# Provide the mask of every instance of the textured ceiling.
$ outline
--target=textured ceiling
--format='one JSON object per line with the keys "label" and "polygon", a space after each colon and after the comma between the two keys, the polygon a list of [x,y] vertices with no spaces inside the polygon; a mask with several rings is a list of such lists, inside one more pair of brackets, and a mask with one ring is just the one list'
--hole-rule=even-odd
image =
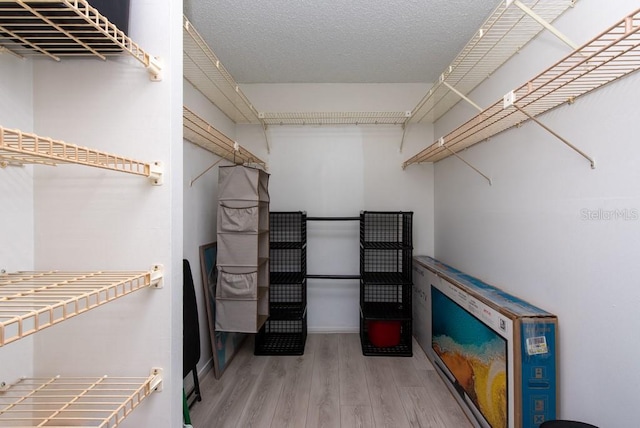
{"label": "textured ceiling", "polygon": [[184,0],[185,14],[238,83],[389,83],[434,82],[456,56],[498,4],[498,0],[219,0]]}

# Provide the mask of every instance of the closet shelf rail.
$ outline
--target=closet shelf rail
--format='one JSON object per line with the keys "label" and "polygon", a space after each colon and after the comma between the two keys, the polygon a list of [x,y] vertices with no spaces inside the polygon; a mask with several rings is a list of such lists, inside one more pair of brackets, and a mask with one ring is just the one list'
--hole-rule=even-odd
{"label": "closet shelf rail", "polygon": [[71,57],[94,56],[104,60],[109,56],[126,52],[145,66],[154,81],[161,80],[161,65],[159,60],[146,52],[136,43],[112,23],[86,0],[15,0],[0,2],[0,45],[21,56],[40,55],[59,61],[63,57]]}
{"label": "closet shelf rail", "polygon": [[637,10],[614,25],[560,61],[510,93],[510,100],[501,99],[433,144],[404,162],[403,168],[415,163],[428,162],[436,162],[451,155],[450,151],[458,152],[485,140],[503,131],[527,121],[530,116],[535,117],[564,104],[570,104],[579,97],[638,70],[640,66],[640,10]]}
{"label": "closet shelf rail", "polygon": [[265,125],[404,125],[407,119],[411,114],[410,110],[400,112],[262,112],[258,115]]}
{"label": "closet shelf rail", "polygon": [[[413,109],[409,123],[431,123],[437,120],[460,100],[460,96],[450,89],[450,87],[465,95],[469,93],[526,44],[545,28],[520,8],[508,1],[501,1],[497,7],[459,54],[441,75],[439,80]],[[521,0],[522,4],[548,23],[552,22],[574,4],[576,0]]]}
{"label": "closet shelf rail", "polygon": [[185,106],[183,106],[183,131],[185,139],[220,157],[225,159],[235,164],[257,164],[267,166],[265,162],[232,140],[207,122]]}
{"label": "closet shelf rail", "polygon": [[152,270],[129,272],[124,271],[69,272],[50,271],[46,272],[20,272],[0,274],[0,347],[15,341],[119,298],[144,288],[162,288],[163,266],[155,266]]}
{"label": "closet shelf rail", "polygon": [[243,123],[260,124],[257,111],[241,90],[236,82],[204,40],[186,17],[183,17],[183,61],[184,77],[235,123]]}
{"label": "closet shelf rail", "polygon": [[162,162],[148,163],[72,144],[46,137],[42,137],[35,134],[23,132],[19,130],[5,128],[0,125],[0,166],[5,163],[55,165],[60,164],[76,164],[115,171],[147,177],[151,179],[153,184],[162,185]]}
{"label": "closet shelf rail", "polygon": [[155,391],[162,391],[162,369],[154,368],[148,377],[62,377],[58,376],[50,378],[23,378],[12,384],[0,389],[0,426],[10,426],[31,427],[54,426],[95,427],[111,428],[118,426],[127,416]]}

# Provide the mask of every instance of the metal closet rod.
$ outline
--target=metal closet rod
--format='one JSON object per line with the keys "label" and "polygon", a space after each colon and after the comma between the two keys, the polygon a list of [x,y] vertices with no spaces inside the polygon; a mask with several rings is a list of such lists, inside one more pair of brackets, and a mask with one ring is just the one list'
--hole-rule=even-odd
{"label": "metal closet rod", "polygon": [[307,221],[359,221],[361,217],[307,217]]}
{"label": "metal closet rod", "polygon": [[306,278],[311,279],[361,279],[360,275],[324,275],[318,274],[316,275],[306,275]]}

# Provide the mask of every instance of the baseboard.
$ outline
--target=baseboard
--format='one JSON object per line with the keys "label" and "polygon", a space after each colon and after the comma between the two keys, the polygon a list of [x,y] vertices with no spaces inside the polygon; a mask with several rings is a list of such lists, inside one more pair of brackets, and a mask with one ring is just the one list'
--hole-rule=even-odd
{"label": "baseboard", "polygon": [[359,333],[359,327],[308,327],[307,329],[308,333],[315,334],[322,334],[343,333]]}
{"label": "baseboard", "polygon": [[[213,358],[211,357],[198,371],[198,378],[200,382],[213,368]],[[186,392],[191,391],[194,387],[193,375],[190,372],[183,380],[183,386]]]}
{"label": "baseboard", "polygon": [[206,362],[208,363],[204,364],[202,368],[198,370],[198,378],[201,379],[211,370],[213,369],[213,357],[212,357]]}

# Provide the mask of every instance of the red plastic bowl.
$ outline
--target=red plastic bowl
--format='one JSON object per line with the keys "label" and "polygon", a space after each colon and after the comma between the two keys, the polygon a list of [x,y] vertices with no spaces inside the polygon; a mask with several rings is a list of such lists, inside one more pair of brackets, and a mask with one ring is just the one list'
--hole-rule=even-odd
{"label": "red plastic bowl", "polygon": [[400,344],[401,328],[401,321],[379,321],[370,320],[368,323],[368,334],[370,342],[376,347],[384,348],[385,347],[393,347]]}

